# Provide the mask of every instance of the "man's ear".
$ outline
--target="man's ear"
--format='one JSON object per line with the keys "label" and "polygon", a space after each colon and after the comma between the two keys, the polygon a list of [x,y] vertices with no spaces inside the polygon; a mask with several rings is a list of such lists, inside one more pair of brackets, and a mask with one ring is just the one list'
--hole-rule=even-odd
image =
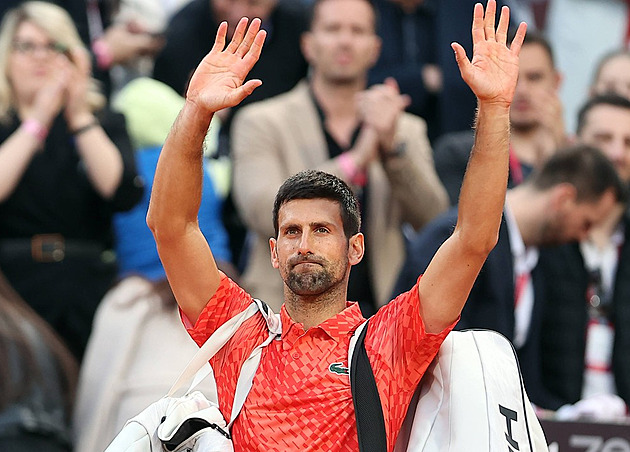
{"label": "man's ear", "polygon": [[362,259],[364,254],[364,235],[361,233],[357,233],[349,239],[349,243],[348,260],[350,265],[355,265],[359,263]]}
{"label": "man's ear", "polygon": [[374,40],[374,44],[372,50],[371,63],[370,67],[373,67],[377,62],[380,56],[382,47],[382,42],[381,38],[377,35],[375,34],[373,38]]}
{"label": "man's ear", "polygon": [[309,65],[311,64],[312,58],[312,51],[311,42],[312,35],[310,31],[306,31],[301,34],[300,41],[300,46],[302,54]]}
{"label": "man's ear", "polygon": [[556,70],[555,69],[554,80],[554,86],[556,91],[559,91],[561,87],[564,80],[564,77],[562,73]]}
{"label": "man's ear", "polygon": [[567,183],[560,183],[552,188],[551,201],[552,207],[556,210],[561,210],[576,202],[577,202],[577,190],[573,184]]}
{"label": "man's ear", "polygon": [[278,267],[279,269],[279,262],[277,254],[277,242],[275,238],[270,238],[269,240],[271,259],[272,266],[277,269]]}

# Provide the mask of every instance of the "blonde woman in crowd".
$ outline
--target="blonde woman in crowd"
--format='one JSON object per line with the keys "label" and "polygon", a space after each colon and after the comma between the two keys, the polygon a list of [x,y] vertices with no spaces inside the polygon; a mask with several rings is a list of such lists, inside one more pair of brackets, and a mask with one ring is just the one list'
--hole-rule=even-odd
{"label": "blonde woman in crowd", "polygon": [[142,195],[142,185],[136,178],[132,152],[122,116],[112,114],[103,108],[106,100],[98,92],[91,76],[89,56],[69,15],[60,7],[44,2],[31,1],[23,4],[7,13],[0,27],[0,267],[11,284],[27,303],[56,329],[76,356],[81,357],[89,335],[94,310],[116,275],[114,259],[107,251],[110,246],[110,219],[114,212],[131,208]]}

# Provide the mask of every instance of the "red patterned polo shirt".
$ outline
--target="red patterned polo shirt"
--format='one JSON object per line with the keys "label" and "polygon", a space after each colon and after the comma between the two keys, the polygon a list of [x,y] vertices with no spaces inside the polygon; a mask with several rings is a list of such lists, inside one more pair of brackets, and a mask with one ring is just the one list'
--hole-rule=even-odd
{"label": "red patterned polo shirt", "polygon": [[[232,428],[235,451],[358,451],[356,424],[348,371],[348,349],[351,336],[364,319],[357,303],[348,303],[346,309],[317,326],[305,331],[302,324],[293,322],[283,305],[281,312],[282,334],[263,350],[260,365],[254,379],[252,388],[240,414]],[[438,334],[427,334],[419,312],[417,284],[411,289],[380,309],[370,321],[365,340],[366,351],[373,368],[382,405],[388,441],[388,450],[392,451],[415,388],[453,325]],[[266,322],[258,313],[242,325],[235,335],[210,362],[214,369],[221,411],[227,421],[230,416],[237,379],[242,364],[254,348],[268,337]],[[200,346],[224,322],[247,307],[253,298],[223,274],[220,286],[193,326],[184,318],[189,334]]]}

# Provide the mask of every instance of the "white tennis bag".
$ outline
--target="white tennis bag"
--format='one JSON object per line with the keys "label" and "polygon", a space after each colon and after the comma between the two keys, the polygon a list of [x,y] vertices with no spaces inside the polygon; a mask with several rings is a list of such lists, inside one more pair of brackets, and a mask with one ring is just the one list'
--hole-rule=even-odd
{"label": "white tennis bag", "polygon": [[[238,415],[251,388],[253,378],[260,361],[262,348],[269,344],[281,331],[280,317],[272,312],[267,305],[259,300],[255,300],[248,308],[235,316],[220,327],[202,346],[175,382],[166,396],[151,405],[134,418],[130,419],[104,452],[196,452],[215,452],[234,451],[229,431],[231,426]],[[212,369],[208,362],[231,338],[243,322],[258,312],[262,313],[269,329],[269,336],[262,344],[255,348],[243,365],[238,379],[232,411],[229,423],[225,421],[219,409],[218,400],[209,399],[202,393],[193,389],[205,378],[214,378]],[[173,396],[191,377],[193,380],[185,395],[181,397]]]}
{"label": "white tennis bag", "polygon": [[548,452],[548,446],[544,434],[525,391],[516,355],[511,343],[502,334],[486,330],[452,331],[442,345],[438,354],[424,376],[412,403],[397,441],[396,451],[421,452]]}

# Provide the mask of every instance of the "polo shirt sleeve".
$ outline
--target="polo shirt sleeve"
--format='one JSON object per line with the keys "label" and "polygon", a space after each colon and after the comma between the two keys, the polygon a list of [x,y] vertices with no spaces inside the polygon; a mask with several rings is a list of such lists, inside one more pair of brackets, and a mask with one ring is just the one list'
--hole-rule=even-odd
{"label": "polo shirt sleeve", "polygon": [[180,309],[180,316],[185,327],[190,336],[199,346],[203,345],[216,329],[235,315],[241,312],[249,306],[253,300],[251,296],[233,281],[221,272],[221,281],[217,290],[211,299],[207,303],[193,326],[190,321]]}
{"label": "polo shirt sleeve", "polygon": [[365,340],[365,347],[373,369],[385,418],[386,429],[389,441],[393,441],[403,421],[413,394],[424,373],[437,353],[444,339],[456,324],[457,320],[439,333],[431,334],[426,332],[424,322],[420,315],[420,304],[417,281],[411,290],[400,295],[388,304],[382,307],[369,322]]}

